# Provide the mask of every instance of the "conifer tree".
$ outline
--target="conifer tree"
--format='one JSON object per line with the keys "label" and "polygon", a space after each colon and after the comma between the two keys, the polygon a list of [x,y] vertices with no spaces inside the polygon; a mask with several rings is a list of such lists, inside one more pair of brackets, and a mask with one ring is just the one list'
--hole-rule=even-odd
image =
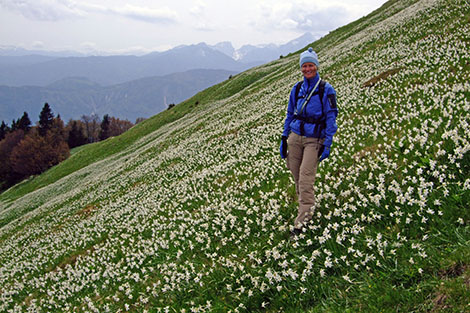
{"label": "conifer tree", "polygon": [[30,120],[28,115],[27,112],[24,112],[23,116],[19,120],[17,123],[17,128],[23,130],[26,134],[31,128],[31,124],[32,126],[31,120]]}
{"label": "conifer tree", "polygon": [[83,126],[79,125],[77,121],[72,121],[68,135],[68,144],[70,148],[72,148],[83,145],[87,143],[87,138],[84,133]]}
{"label": "conifer tree", "polygon": [[10,130],[7,124],[3,121],[2,122],[0,126],[0,141],[4,139],[6,135]]}
{"label": "conifer tree", "polygon": [[99,136],[99,140],[103,140],[107,139],[110,135],[110,121],[109,116],[107,113],[106,116],[105,114],[101,123],[100,131]]}
{"label": "conifer tree", "polygon": [[12,122],[11,126],[10,131],[13,132],[18,129],[19,118],[18,120],[13,119]]}
{"label": "conifer tree", "polygon": [[39,121],[38,130],[40,135],[44,137],[49,129],[52,127],[54,116],[50,107],[48,103],[46,102],[39,116]]}
{"label": "conifer tree", "polygon": [[54,137],[55,140],[60,141],[66,141],[67,133],[64,123],[60,117],[60,115],[59,115],[55,118],[53,118],[50,129],[51,133]]}

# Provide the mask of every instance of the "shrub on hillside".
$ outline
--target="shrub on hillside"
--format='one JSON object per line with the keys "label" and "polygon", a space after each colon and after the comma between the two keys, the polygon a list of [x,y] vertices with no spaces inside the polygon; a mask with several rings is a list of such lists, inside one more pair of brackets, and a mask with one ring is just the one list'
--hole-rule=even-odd
{"label": "shrub on hillside", "polygon": [[112,117],[110,117],[109,134],[110,137],[117,136],[125,132],[135,125],[131,122],[127,120],[122,120],[118,118]]}
{"label": "shrub on hillside", "polygon": [[17,175],[23,178],[42,173],[42,172],[66,159],[69,155],[69,148],[67,143],[63,140],[56,141],[52,138],[57,137],[53,132],[48,132],[45,137],[40,136],[36,133],[27,136],[14,148],[10,157],[11,169]]}
{"label": "shrub on hillside", "polygon": [[31,129],[27,135],[20,129],[7,134],[4,140],[0,141],[0,162],[3,165],[0,170],[0,186],[1,190],[5,189],[32,175],[37,175],[66,159],[70,154],[68,145],[66,140],[67,134],[61,119],[58,117],[50,121],[48,130],[42,135],[37,127]]}
{"label": "shrub on hillside", "polygon": [[23,130],[17,130],[13,132],[7,133],[4,139],[0,141],[0,164],[3,164],[0,167],[0,190],[12,185],[12,184],[18,180],[18,178],[12,170],[10,159],[12,152],[17,145],[24,139],[25,135]]}

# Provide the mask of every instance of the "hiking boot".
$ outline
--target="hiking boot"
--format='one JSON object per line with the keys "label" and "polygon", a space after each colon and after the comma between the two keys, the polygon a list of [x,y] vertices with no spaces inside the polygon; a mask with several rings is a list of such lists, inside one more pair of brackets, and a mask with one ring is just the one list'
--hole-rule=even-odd
{"label": "hiking boot", "polygon": [[302,230],[298,228],[294,228],[290,233],[291,240],[292,239],[294,239],[301,234]]}

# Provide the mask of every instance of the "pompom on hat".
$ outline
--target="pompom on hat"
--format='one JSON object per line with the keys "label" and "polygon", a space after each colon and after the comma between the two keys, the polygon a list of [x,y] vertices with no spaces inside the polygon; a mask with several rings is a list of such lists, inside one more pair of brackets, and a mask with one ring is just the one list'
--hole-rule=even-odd
{"label": "pompom on hat", "polygon": [[307,50],[301,53],[300,58],[300,66],[301,68],[303,64],[306,63],[310,62],[315,64],[318,69],[319,67],[318,57],[317,55],[311,46]]}

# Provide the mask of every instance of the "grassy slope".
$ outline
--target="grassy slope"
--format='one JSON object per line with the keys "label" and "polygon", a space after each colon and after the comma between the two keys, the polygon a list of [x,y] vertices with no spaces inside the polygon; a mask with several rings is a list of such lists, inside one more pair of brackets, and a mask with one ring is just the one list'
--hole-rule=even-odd
{"label": "grassy slope", "polygon": [[[391,1],[371,15],[331,33],[314,44],[320,56],[321,74],[336,87],[341,109],[332,157],[319,166],[316,219],[299,242],[288,242],[287,231],[295,214],[292,180],[276,153],[289,87],[299,78],[296,55],[236,76],[139,125],[122,136],[81,149],[62,165],[1,195],[0,264],[2,310],[18,305],[41,308],[45,311],[122,309],[140,311],[157,307],[207,309],[208,303],[214,311],[240,310],[297,311],[412,311],[445,310],[458,312],[468,310],[469,288],[469,162],[469,59],[468,54],[470,10],[466,1],[448,1],[415,17],[430,1],[421,1],[416,8],[405,8],[416,1]],[[371,87],[360,87],[367,81],[377,82]]]}

